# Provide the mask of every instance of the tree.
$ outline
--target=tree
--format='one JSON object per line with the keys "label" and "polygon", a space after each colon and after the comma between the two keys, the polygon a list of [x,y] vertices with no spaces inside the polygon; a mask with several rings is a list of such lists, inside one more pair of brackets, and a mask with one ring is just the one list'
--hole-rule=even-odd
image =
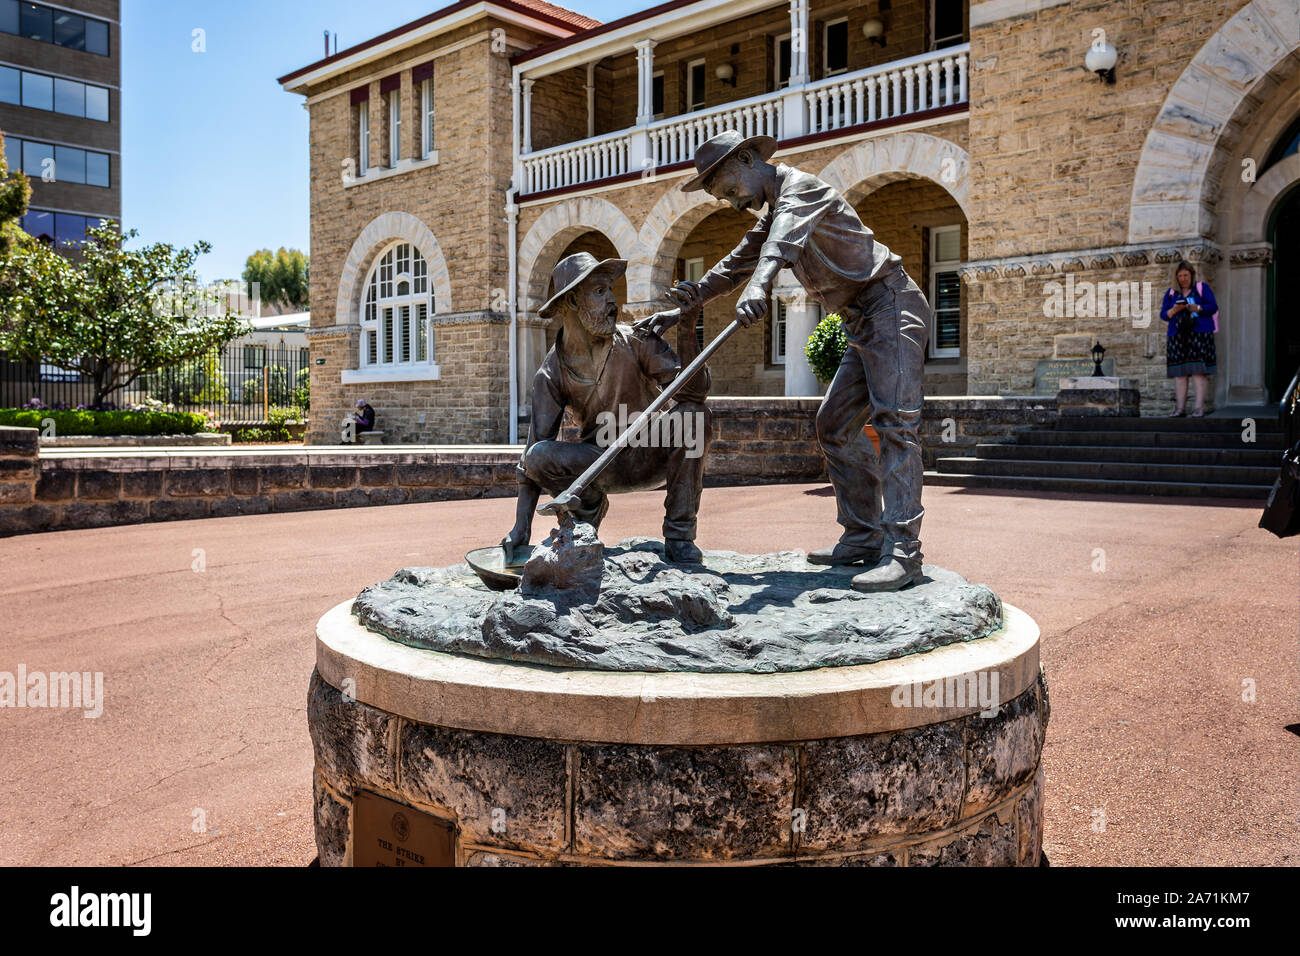
{"label": "tree", "polygon": [[[198,242],[191,249],[158,242],[135,251],[125,245],[138,235],[134,230],[122,233],[110,222],[89,229],[79,264],[68,261],[35,242],[26,242],[4,264],[13,282],[8,295],[13,318],[7,328],[0,329],[0,349],[17,361],[42,362],[86,376],[94,384],[93,404],[102,405],[115,391],[125,388],[141,376],[205,356],[248,330],[241,319],[226,308],[222,314],[204,314],[204,305],[213,296],[199,285],[193,266],[199,256],[211,250],[207,242]],[[56,267],[47,260],[41,250],[60,261]]]}
{"label": "tree", "polygon": [[282,247],[273,255],[269,249],[259,250],[248,257],[242,277],[246,283],[259,283],[261,300],[305,312],[309,305],[309,257],[299,250]]}
{"label": "tree", "polygon": [[5,160],[4,137],[0,132],[0,338],[14,326],[17,314],[17,301],[21,278],[36,273],[45,276],[48,283],[57,284],[65,261],[53,249],[29,236],[21,229],[19,224],[28,207],[31,191],[29,180],[20,170],[9,171]]}

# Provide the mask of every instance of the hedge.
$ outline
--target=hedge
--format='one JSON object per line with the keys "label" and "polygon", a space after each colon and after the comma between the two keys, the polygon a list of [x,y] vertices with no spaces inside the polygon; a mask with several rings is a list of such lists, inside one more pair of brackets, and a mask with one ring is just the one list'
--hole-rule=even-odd
{"label": "hedge", "polygon": [[0,426],[32,427],[46,432],[46,420],[53,420],[53,435],[58,436],[133,436],[156,435],[190,435],[204,430],[208,423],[202,415],[191,413],[151,411],[105,411],[0,409]]}

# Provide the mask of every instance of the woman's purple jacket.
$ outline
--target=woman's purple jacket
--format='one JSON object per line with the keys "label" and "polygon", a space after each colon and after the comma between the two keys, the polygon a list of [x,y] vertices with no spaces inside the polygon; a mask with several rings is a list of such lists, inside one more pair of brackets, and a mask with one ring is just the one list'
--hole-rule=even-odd
{"label": "woman's purple jacket", "polygon": [[[1201,312],[1196,316],[1193,331],[1200,332],[1215,332],[1215,324],[1212,318],[1219,310],[1214,294],[1208,283],[1201,283],[1202,295],[1198,293],[1194,282],[1188,296],[1191,300],[1202,306]],[[1167,311],[1174,305],[1177,296],[1175,290],[1170,288],[1164,295],[1160,312],[1161,319],[1167,323],[1167,335],[1175,335],[1175,323],[1170,320],[1183,314],[1171,317]]]}

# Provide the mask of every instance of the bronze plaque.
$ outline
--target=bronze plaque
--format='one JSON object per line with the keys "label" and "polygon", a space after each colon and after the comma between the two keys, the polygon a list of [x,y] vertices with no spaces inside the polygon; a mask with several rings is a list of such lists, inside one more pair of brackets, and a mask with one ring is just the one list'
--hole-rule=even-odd
{"label": "bronze plaque", "polygon": [[451,867],[455,865],[455,837],[452,823],[371,792],[357,791],[353,804],[353,866],[358,867]]}

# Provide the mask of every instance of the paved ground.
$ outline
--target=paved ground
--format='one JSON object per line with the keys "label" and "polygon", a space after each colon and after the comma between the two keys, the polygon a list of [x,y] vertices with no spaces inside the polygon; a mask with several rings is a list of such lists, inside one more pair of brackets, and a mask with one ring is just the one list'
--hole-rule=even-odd
{"label": "paved ground", "polygon": [[[43,534],[2,540],[0,670],[102,670],[106,704],[99,720],[60,710],[0,710],[0,864],[305,864],[313,858],[310,800],[311,748],[305,724],[305,695],[313,661],[313,622],[328,608],[405,564],[450,564],[471,547],[496,542],[512,523],[513,501],[497,500],[245,517]],[[1255,528],[1259,509],[1222,503],[1015,496],[933,487],[926,491],[926,558],[988,584],[1041,624],[1054,709],[1046,749],[1046,840],[1053,864],[1299,864],[1297,821],[1297,700],[1297,546]],[[700,543],[756,551],[825,545],[834,529],[834,500],[823,485],[706,490]],[[604,530],[606,540],[657,532],[656,493],[616,500]],[[1243,682],[1253,682],[1253,701],[1243,701]]]}

